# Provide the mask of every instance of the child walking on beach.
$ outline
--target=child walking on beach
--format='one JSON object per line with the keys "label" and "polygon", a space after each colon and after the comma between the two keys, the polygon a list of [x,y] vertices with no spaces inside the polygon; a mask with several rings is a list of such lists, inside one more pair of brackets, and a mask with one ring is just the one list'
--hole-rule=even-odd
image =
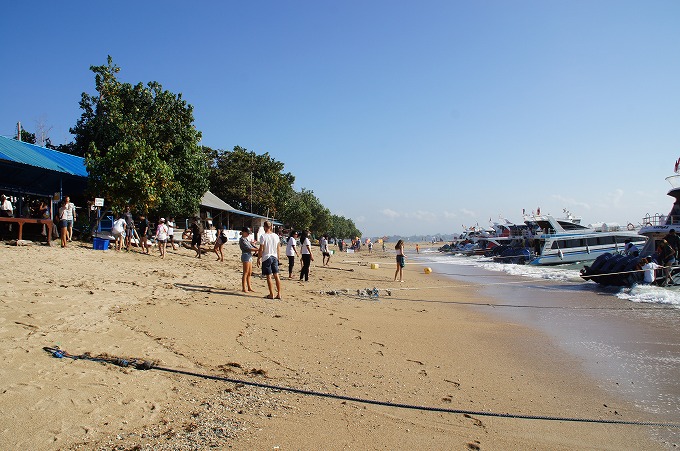
{"label": "child walking on beach", "polygon": [[395,247],[396,252],[397,250],[396,261],[396,268],[394,280],[396,281],[399,275],[399,282],[403,282],[403,269],[405,265],[404,242],[400,238]]}

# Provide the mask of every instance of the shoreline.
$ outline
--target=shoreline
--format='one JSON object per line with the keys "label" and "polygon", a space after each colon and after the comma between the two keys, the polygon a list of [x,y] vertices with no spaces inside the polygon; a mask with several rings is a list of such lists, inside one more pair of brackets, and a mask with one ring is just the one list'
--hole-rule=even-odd
{"label": "shoreline", "polygon": [[[566,449],[585,446],[605,449],[650,448],[650,430],[646,427],[523,420],[415,411],[320,398],[161,373],[48,357],[41,346],[57,345],[74,354],[86,352],[160,360],[162,366],[264,383],[406,404],[519,414],[651,421],[655,418],[604,390],[582,369],[582,362],[555,346],[543,333],[457,302],[488,302],[482,287],[467,287],[435,274],[424,275],[420,266],[407,263],[405,284],[393,283],[394,266],[387,264],[371,270],[368,261],[394,259],[389,252],[334,254],[330,269],[313,265],[308,284],[283,279],[283,301],[273,301],[240,294],[240,265],[236,246],[225,246],[225,264],[214,262],[214,253],[195,260],[187,250],[170,251],[166,260],[140,254],[93,251],[85,244],[64,249],[0,247],[6,266],[2,269],[0,343],[8,357],[1,371],[3,403],[9,423],[0,431],[0,439],[11,446],[35,449],[122,449],[148,445],[158,449],[192,449],[190,443],[243,449],[282,448],[414,448],[521,448]],[[375,287],[392,288],[391,297],[381,293],[377,301],[357,296],[332,296],[324,293],[339,289],[358,290]],[[252,285],[264,296],[264,280],[254,276]],[[30,268],[32,273],[17,277],[16,268]]]}

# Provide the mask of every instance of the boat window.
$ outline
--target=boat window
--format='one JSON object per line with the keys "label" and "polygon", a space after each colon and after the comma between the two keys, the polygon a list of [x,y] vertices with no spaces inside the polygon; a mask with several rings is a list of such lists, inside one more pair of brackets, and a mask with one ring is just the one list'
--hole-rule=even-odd
{"label": "boat window", "polygon": [[587,227],[568,221],[559,221],[558,219],[558,223],[566,230],[580,230],[587,229]]}

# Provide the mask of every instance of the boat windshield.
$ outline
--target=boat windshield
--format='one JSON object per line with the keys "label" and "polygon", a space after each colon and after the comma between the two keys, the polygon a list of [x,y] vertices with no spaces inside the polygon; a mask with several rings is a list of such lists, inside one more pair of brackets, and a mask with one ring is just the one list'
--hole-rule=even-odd
{"label": "boat windshield", "polygon": [[666,180],[670,183],[673,188],[680,188],[680,173],[679,175],[675,175],[667,177],[666,176]]}

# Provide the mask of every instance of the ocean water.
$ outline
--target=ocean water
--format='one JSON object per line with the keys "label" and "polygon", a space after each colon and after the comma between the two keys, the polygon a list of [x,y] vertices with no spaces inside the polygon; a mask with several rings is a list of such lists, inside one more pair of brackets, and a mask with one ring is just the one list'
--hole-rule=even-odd
{"label": "ocean water", "polygon": [[[546,267],[494,263],[491,258],[444,254],[432,249],[422,249],[419,255],[409,255],[408,265],[430,266],[435,274],[442,275],[476,286],[483,296],[493,299],[497,304],[492,308],[485,306],[474,307],[483,311],[540,331],[556,345],[582,362],[583,370],[597,381],[599,387],[618,397],[623,397],[645,412],[645,421],[680,423],[680,287],[665,288],[639,285],[629,288],[601,286],[593,282],[585,282],[579,277],[581,264]],[[680,446],[680,429],[650,429],[653,438],[668,447]]]}
{"label": "ocean water", "polygon": [[[580,271],[585,264],[578,264],[551,266],[540,266],[505,264],[493,262],[491,258],[486,257],[445,254],[431,249],[424,249],[419,255],[418,264],[450,265],[452,267],[472,267],[482,269],[492,273],[499,273],[531,279],[568,283],[578,285],[578,289],[600,294],[607,293],[620,299],[632,302],[657,304],[674,306],[680,309],[680,287],[665,288],[646,285],[638,285],[630,288],[624,287],[603,287],[592,281],[587,282],[580,278]],[[469,273],[463,276],[472,280]],[[490,276],[486,275],[487,282]]]}

